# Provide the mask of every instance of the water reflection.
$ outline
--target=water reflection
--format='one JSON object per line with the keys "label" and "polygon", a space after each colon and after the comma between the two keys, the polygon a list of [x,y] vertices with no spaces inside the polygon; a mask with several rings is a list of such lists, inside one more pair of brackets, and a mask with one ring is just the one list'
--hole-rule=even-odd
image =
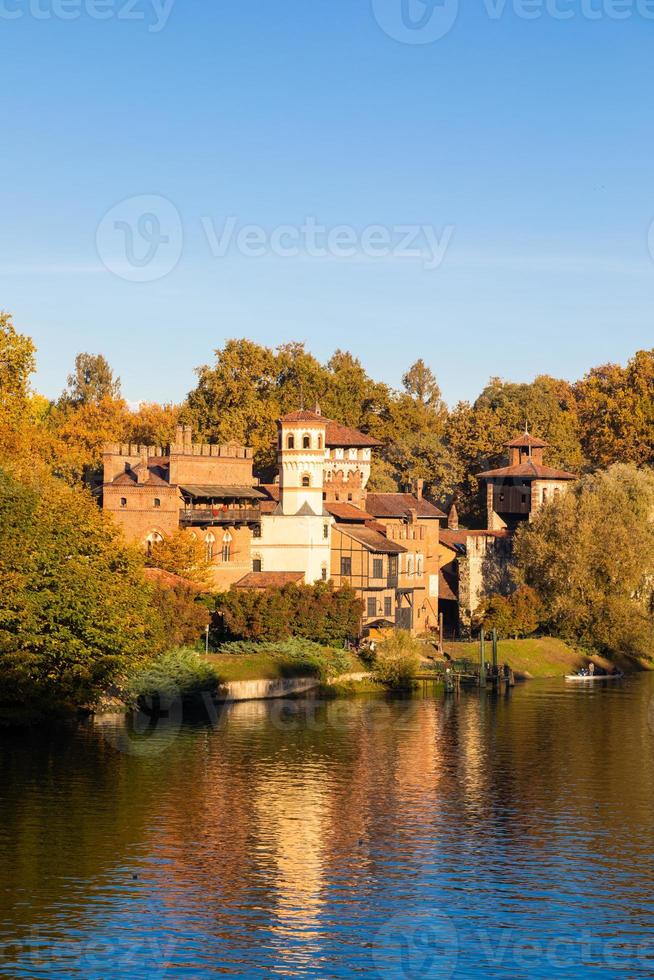
{"label": "water reflection", "polygon": [[638,677],[606,691],[567,690],[562,682],[533,682],[504,697],[437,699],[259,702],[231,705],[191,722],[170,717],[150,729],[130,733],[123,717],[106,717],[81,726],[3,736],[0,779],[2,791],[0,975],[8,977],[125,977],[238,975],[331,976],[525,976],[653,976],[650,844],[654,798],[651,712],[652,678]]}

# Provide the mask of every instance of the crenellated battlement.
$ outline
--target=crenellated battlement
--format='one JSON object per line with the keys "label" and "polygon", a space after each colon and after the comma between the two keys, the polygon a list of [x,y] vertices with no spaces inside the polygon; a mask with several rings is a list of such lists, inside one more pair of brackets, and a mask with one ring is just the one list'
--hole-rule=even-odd
{"label": "crenellated battlement", "polygon": [[386,535],[390,540],[399,541],[424,541],[426,538],[426,528],[422,525],[411,525],[401,524],[397,525],[389,524],[385,528]]}

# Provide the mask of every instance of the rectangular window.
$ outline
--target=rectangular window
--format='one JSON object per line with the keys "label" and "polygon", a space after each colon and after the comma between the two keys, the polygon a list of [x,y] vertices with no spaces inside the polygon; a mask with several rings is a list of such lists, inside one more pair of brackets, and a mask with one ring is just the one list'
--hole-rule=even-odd
{"label": "rectangular window", "polygon": [[328,540],[329,536],[329,526],[330,525],[326,524],[323,527],[323,538]]}
{"label": "rectangular window", "polygon": [[392,615],[392,596],[385,596],[384,601],[384,616],[389,619]]}
{"label": "rectangular window", "polygon": [[255,538],[261,538],[261,525],[259,524],[255,524],[252,529],[252,537]]}
{"label": "rectangular window", "polygon": [[373,578],[377,579],[382,578],[384,573],[383,568],[383,558],[374,558],[372,564],[372,574]]}
{"label": "rectangular window", "polygon": [[349,557],[341,557],[341,576],[343,577],[350,578],[352,574],[352,559]]}
{"label": "rectangular window", "polygon": [[127,506],[127,498],[122,497],[120,501],[120,504],[122,508],[126,508]]}
{"label": "rectangular window", "polygon": [[260,559],[253,559],[252,566],[252,570],[255,572],[261,572],[262,570],[262,560]]}
{"label": "rectangular window", "polygon": [[154,498],[154,507],[156,508],[160,508],[161,504],[161,502],[160,498]]}
{"label": "rectangular window", "polygon": [[373,597],[367,599],[367,618],[374,618],[376,615],[376,599]]}
{"label": "rectangular window", "polygon": [[327,577],[328,573],[327,568],[323,565],[321,572],[322,581],[327,581]]}

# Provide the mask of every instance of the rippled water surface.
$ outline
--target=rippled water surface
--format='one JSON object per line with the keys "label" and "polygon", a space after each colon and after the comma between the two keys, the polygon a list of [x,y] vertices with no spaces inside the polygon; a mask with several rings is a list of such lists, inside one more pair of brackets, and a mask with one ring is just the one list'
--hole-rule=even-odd
{"label": "rippled water surface", "polygon": [[423,696],[404,701],[254,702],[232,706],[216,716],[183,723],[174,714],[151,731],[135,731],[120,716],[102,717],[78,727],[1,736],[0,977],[121,978],[244,976],[518,977],[654,977],[653,841],[654,819],[654,677],[640,676],[587,691],[558,681],[529,683],[500,698],[464,694],[457,700]]}

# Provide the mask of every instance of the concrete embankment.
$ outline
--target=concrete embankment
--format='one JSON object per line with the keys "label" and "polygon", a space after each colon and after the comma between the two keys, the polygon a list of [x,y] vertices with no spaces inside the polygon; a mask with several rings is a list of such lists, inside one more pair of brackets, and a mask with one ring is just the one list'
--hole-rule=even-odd
{"label": "concrete embankment", "polygon": [[[257,679],[222,682],[216,699],[223,701],[241,701],[277,698],[310,691],[322,686],[320,679],[316,677],[294,677],[296,678]],[[369,679],[370,674],[363,672],[343,674],[326,682],[330,686],[350,682],[359,682]]]}
{"label": "concrete embankment", "polygon": [[297,677],[293,678],[257,679],[223,682],[217,696],[217,700],[228,701],[240,701],[266,699],[283,697],[312,690],[320,685],[320,680],[315,677]]}

